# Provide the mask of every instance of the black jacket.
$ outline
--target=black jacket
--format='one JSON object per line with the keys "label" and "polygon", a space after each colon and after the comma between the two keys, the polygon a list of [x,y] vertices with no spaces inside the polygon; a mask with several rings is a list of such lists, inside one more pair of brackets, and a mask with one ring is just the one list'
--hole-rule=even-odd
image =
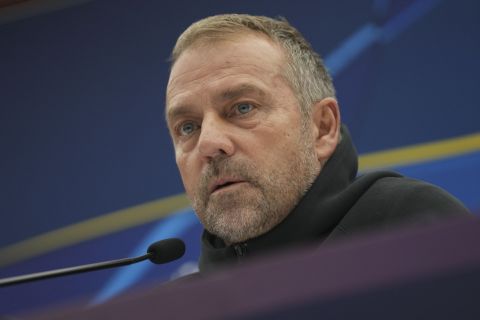
{"label": "black jacket", "polygon": [[202,236],[202,246],[199,266],[200,272],[210,271],[229,262],[237,262],[246,257],[264,253],[289,246],[315,241],[324,243],[372,229],[378,230],[390,228],[402,224],[424,224],[449,216],[470,215],[467,209],[456,199],[445,191],[433,185],[420,181],[403,177],[397,173],[390,171],[379,171],[369,173],[356,177],[358,164],[357,154],[346,128],[342,126],[342,140],[310,189],[284,221],[265,234],[241,244],[226,246],[222,240],[205,230]]}

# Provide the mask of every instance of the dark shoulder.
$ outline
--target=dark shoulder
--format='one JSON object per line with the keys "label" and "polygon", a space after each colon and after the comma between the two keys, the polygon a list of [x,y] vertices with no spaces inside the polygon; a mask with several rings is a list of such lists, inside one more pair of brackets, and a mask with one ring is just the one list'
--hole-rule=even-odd
{"label": "dark shoulder", "polygon": [[444,219],[462,216],[470,216],[468,209],[457,199],[445,190],[437,186],[423,181],[407,178],[401,177],[386,177],[379,179],[372,184],[348,211],[333,232],[332,236],[339,234],[348,234],[363,230],[383,230],[404,225],[422,225],[431,224]]}
{"label": "dark shoulder", "polygon": [[445,190],[435,185],[419,180],[403,177],[386,177],[376,181],[362,197],[359,202],[364,202],[368,206],[369,203],[375,202],[387,211],[392,211],[392,213],[400,213],[408,208],[408,212],[404,212],[403,215],[419,215],[427,213],[434,214],[436,212],[440,215],[458,215],[469,214],[468,209],[456,198]]}

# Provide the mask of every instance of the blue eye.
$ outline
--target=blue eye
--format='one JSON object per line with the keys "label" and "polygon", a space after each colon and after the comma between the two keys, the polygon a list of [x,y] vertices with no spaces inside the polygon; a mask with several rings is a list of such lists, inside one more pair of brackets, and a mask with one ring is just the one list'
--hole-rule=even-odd
{"label": "blue eye", "polygon": [[179,128],[180,135],[185,136],[189,135],[194,132],[193,131],[197,129],[198,127],[195,123],[191,122],[186,122],[182,124],[181,125]]}
{"label": "blue eye", "polygon": [[241,114],[245,114],[249,112],[254,108],[251,104],[247,103],[241,103],[237,105],[236,106],[236,110]]}

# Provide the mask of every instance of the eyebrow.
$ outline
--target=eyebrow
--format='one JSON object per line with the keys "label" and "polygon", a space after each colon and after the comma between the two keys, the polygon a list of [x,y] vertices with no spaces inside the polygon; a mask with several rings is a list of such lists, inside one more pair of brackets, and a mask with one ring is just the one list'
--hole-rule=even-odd
{"label": "eyebrow", "polygon": [[[234,87],[224,90],[214,97],[214,102],[220,104],[229,101],[237,99],[241,97],[249,94],[253,94],[263,98],[267,96],[267,93],[258,87],[253,85],[244,83]],[[192,113],[193,106],[187,104],[183,105],[174,106],[169,109],[166,114],[166,119],[168,123],[179,117]]]}
{"label": "eyebrow", "polygon": [[188,105],[179,105],[181,106],[173,107],[167,110],[166,115],[167,126],[168,125],[169,125],[171,121],[172,121],[177,118],[187,114],[191,114],[192,112],[192,108]]}

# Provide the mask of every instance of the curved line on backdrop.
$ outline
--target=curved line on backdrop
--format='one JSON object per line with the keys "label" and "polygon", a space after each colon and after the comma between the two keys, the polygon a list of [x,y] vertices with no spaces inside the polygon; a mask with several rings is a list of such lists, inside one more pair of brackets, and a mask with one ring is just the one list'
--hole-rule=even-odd
{"label": "curved line on backdrop", "polygon": [[[108,213],[101,216],[80,222],[27,239],[0,249],[0,267],[6,266],[56,250],[112,233],[117,232],[167,217],[174,212],[190,207],[190,204],[185,194],[179,194]],[[480,133],[474,133],[465,136],[382,151],[367,154],[359,156],[359,171],[365,171],[382,168],[389,168],[426,162],[480,151]]]}
{"label": "curved line on backdrop", "polygon": [[107,213],[106,214],[38,235],[0,249],[0,267],[8,265],[30,258],[44,254],[51,251],[56,250],[76,244],[80,242],[92,239],[129,228],[151,222],[163,218],[176,211],[190,206],[189,202],[185,194],[179,194],[119,210]]}
{"label": "curved line on backdrop", "polygon": [[[171,213],[171,215],[155,224],[152,230],[147,233],[140,241],[129,256],[139,256],[145,254],[145,249],[152,243],[160,239],[178,237],[184,233],[197,223],[196,217],[191,209],[185,209]],[[150,263],[133,264],[127,269],[120,269],[115,272],[101,289],[94,296],[90,303],[91,306],[105,302],[115,296],[126,290],[137,283],[142,276],[156,265]]]}
{"label": "curved line on backdrop", "polygon": [[410,5],[383,25],[379,25],[369,21],[359,28],[345,40],[325,58],[325,63],[333,78],[344,70],[358,57],[367,49],[377,43],[384,44],[388,44],[395,38],[408,28],[415,22],[435,8],[442,0],[417,0]]}

